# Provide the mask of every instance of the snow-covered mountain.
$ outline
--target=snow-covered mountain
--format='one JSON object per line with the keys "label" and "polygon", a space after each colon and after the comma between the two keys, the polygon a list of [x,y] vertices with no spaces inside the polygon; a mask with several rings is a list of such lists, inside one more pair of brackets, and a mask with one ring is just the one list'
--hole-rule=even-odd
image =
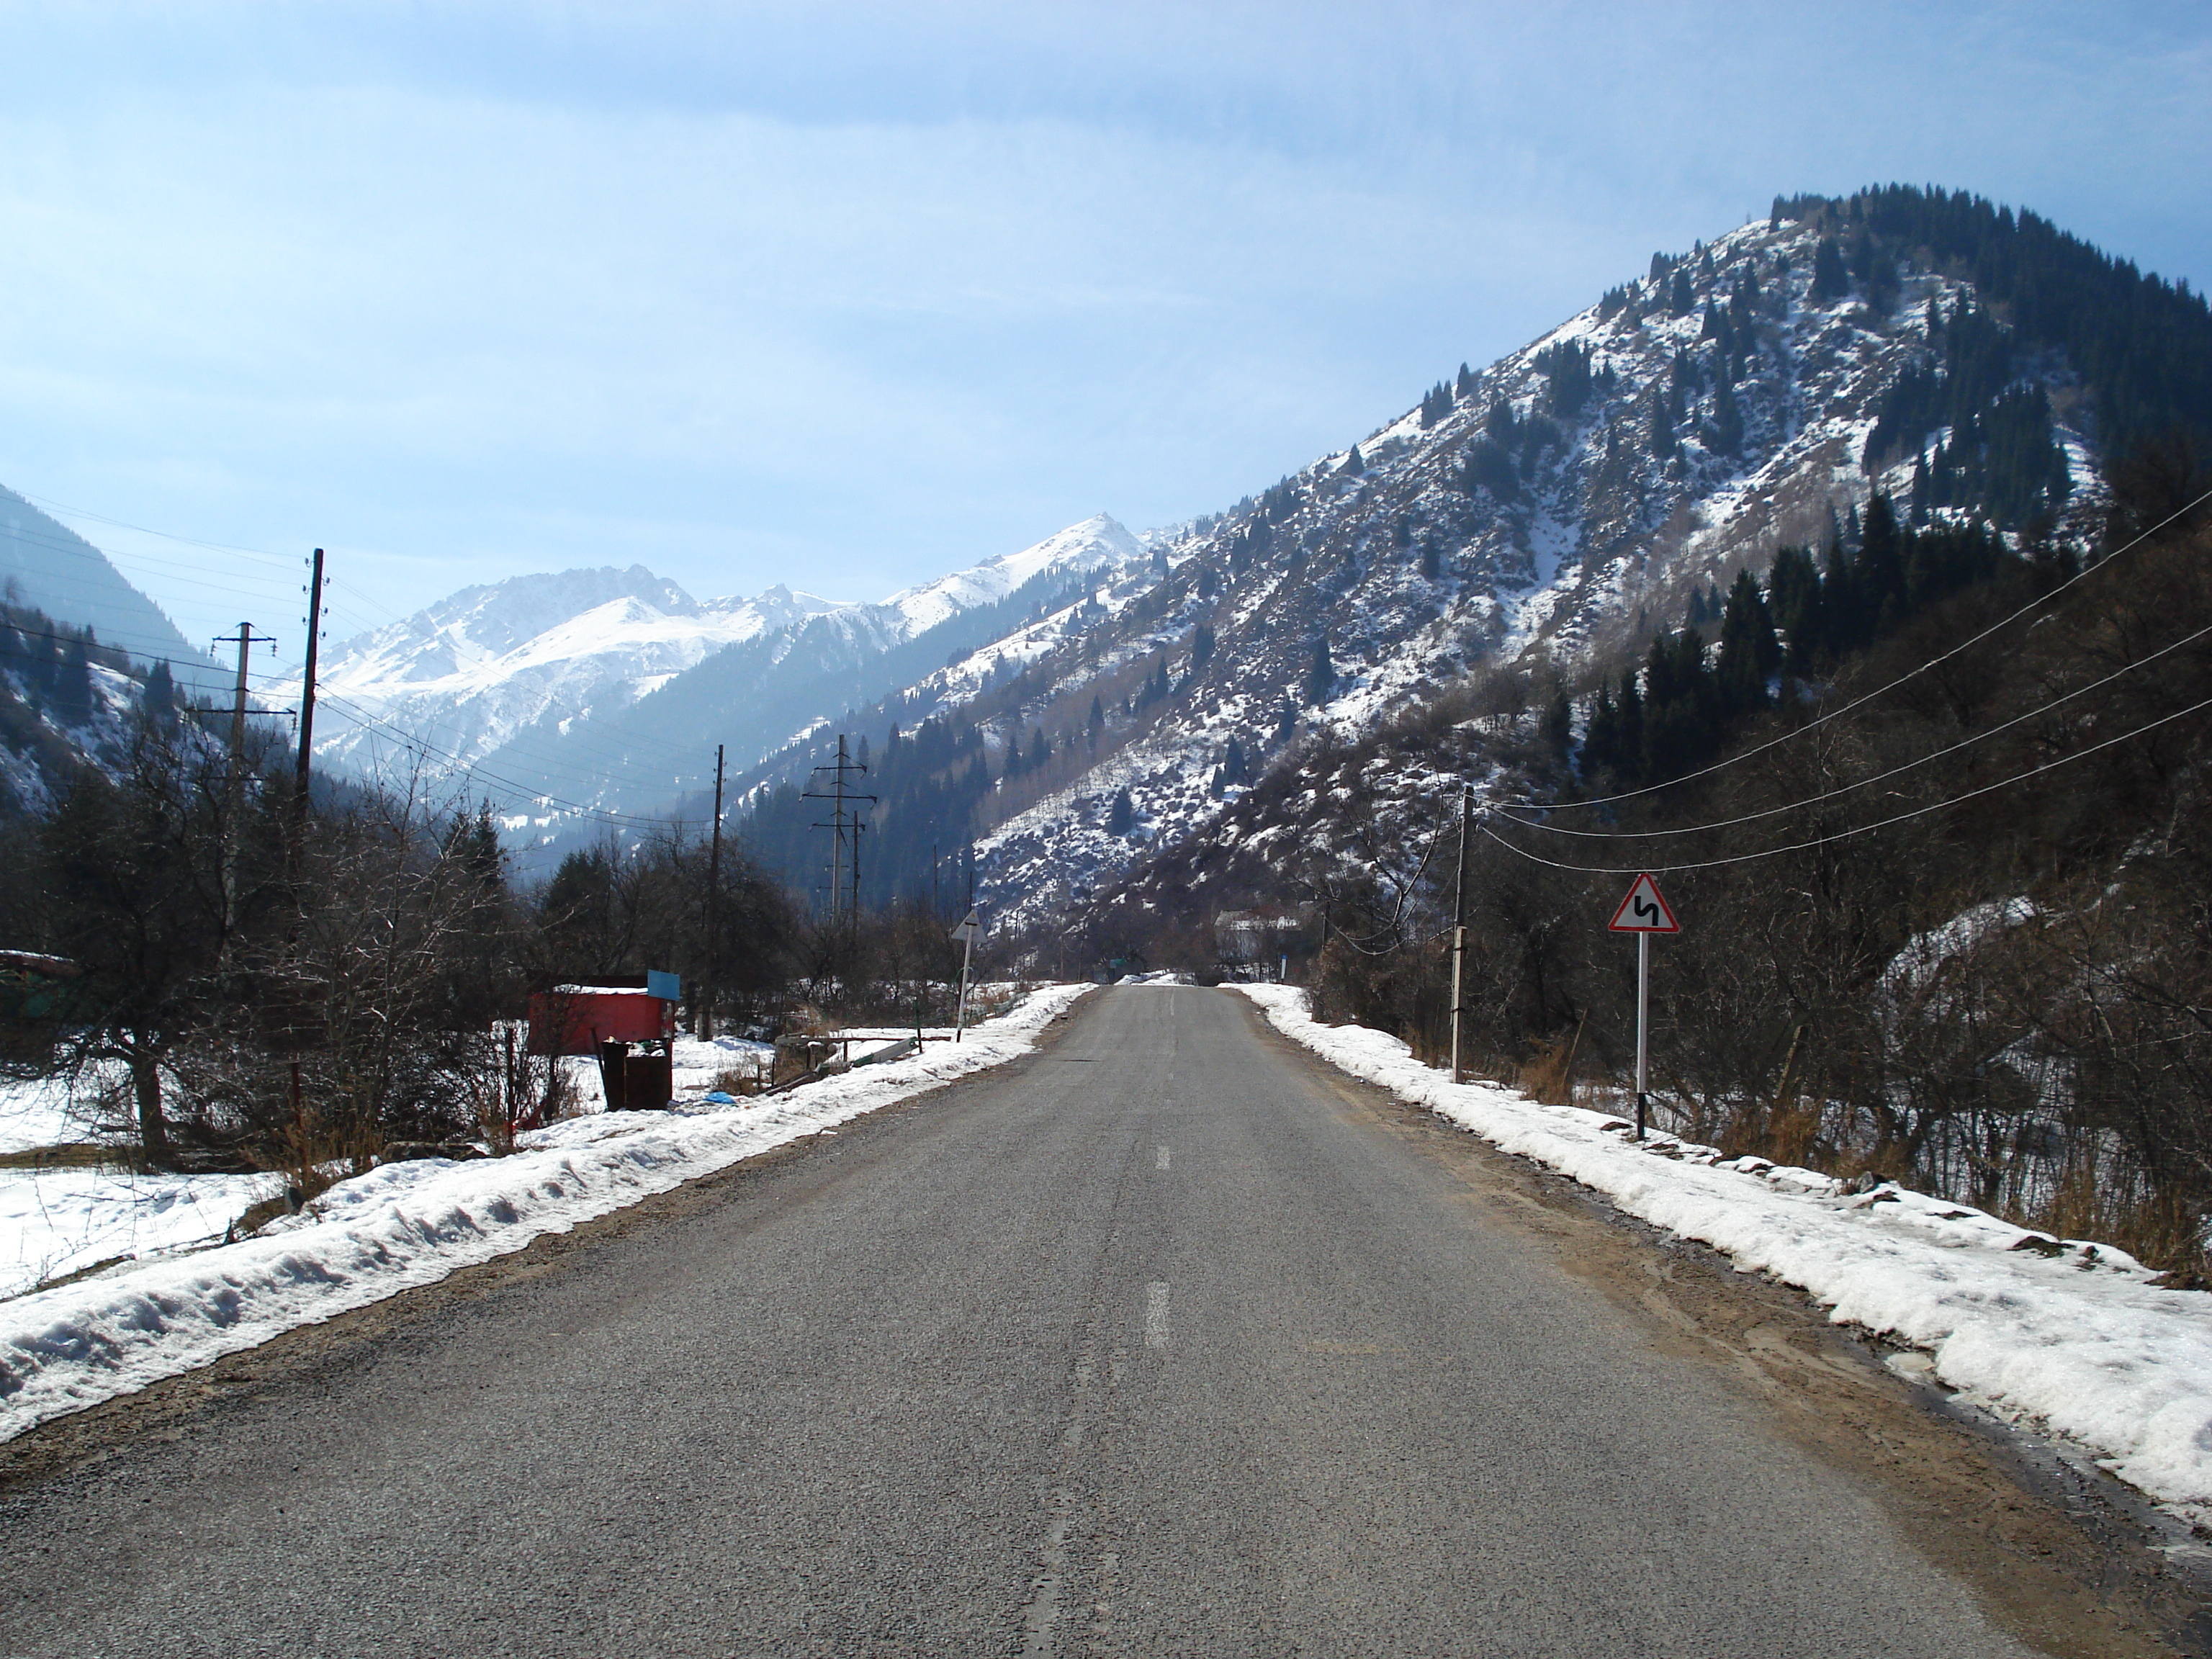
{"label": "snow-covered mountain", "polygon": [[[2096,406],[2078,367],[2017,325],[2018,307],[1980,294],[1971,259],[1868,228],[1875,211],[1856,200],[1801,204],[1652,267],[1546,335],[1478,373],[1462,368],[1400,417],[1158,547],[1157,574],[1093,590],[872,705],[855,704],[825,726],[885,738],[933,714],[979,727],[993,779],[972,807],[981,895],[1004,925],[1066,925],[1150,867],[1206,877],[1176,849],[1236,842],[1287,855],[1355,828],[1348,801],[1389,811],[1398,776],[1316,778],[1275,795],[1265,822],[1237,806],[1272,761],[1310,750],[1312,738],[1382,732],[1402,711],[1480,671],[1508,670],[1581,690],[1585,674],[1695,615],[1746,566],[1762,573],[1782,545],[1820,545],[1881,489],[1917,516],[1978,515],[2019,532],[2096,483]],[[820,744],[800,744],[755,780],[794,779],[823,757]],[[875,825],[879,859],[894,850],[897,809],[883,807]],[[1942,416],[1971,380],[1979,399],[1955,427]]]}
{"label": "snow-covered mountain", "polygon": [[[1832,219],[1753,222],[1648,274],[1483,371],[1462,374],[1399,418],[1284,481],[1181,550],[1182,566],[1150,614],[1037,671],[1050,678],[1031,720],[1084,701],[1099,674],[1157,658],[1180,684],[1106,763],[990,828],[978,848],[982,892],[1018,923],[1062,915],[1179,844],[1214,835],[1243,792],[1217,781],[1232,736],[1254,771],[1308,732],[1361,732],[1479,665],[1516,666],[1572,680],[1583,663],[1680,623],[1693,601],[1789,544],[1818,544],[1878,488],[1909,499],[1917,472],[1953,435],[1940,428],[1886,456],[1867,453],[1895,386],[1942,358],[1942,328],[1980,315],[1965,276],[1892,258],[1876,279],[1819,292],[1815,269]],[[2047,356],[2019,363],[2018,383],[2041,390],[2052,413],[2051,439],[2071,486],[2094,478],[2087,414],[2070,366]],[[1133,812],[1128,834],[1107,832],[1113,797],[1126,787]],[[1191,642],[1202,624],[1215,641],[1206,663],[1191,665]],[[1361,781],[1317,781],[1305,805]]]}
{"label": "snow-covered mountain", "polygon": [[[837,603],[779,586],[755,598],[699,601],[645,568],[573,570],[463,590],[404,621],[340,645],[319,670],[319,754],[325,764],[356,769],[396,760],[439,780],[470,779],[515,806],[511,825],[540,838],[599,822],[593,813],[651,813],[712,772],[714,744],[728,746],[735,769],[745,769],[832,714],[915,678],[921,667],[1005,631],[1001,613],[1091,571],[1145,560],[1144,544],[1109,517],[1100,514],[1018,552],[998,556],[872,604]],[[272,687],[273,698],[296,698],[297,683]]]}
{"label": "snow-covered mountain", "polygon": [[[825,607],[756,626],[676,667],[639,660],[585,688],[589,605],[566,600],[501,634],[471,624],[476,657],[439,643],[441,622],[379,670],[395,699],[415,673],[426,721],[454,700],[572,672],[576,690],[515,710],[474,752],[518,842],[544,847],[599,831],[607,813],[703,820],[718,744],[754,850],[803,885],[818,841],[797,787],[844,732],[873,743],[872,847],[880,897],[927,882],[933,851],[973,844],[982,897],[1003,926],[1061,926],[1164,880],[1194,896],[1230,865],[1326,853],[1358,831],[1358,812],[1389,815],[1469,757],[1393,754],[1382,775],[1304,775],[1304,757],[1391,736],[1447,687],[1474,698],[1486,674],[1586,694],[1593,675],[1711,608],[1739,569],[1764,572],[1782,546],[1823,544],[1883,491],[1917,521],[1974,519],[2021,538],[2090,493],[2124,418],[2142,431],[2212,406],[2212,348],[2152,391],[2112,379],[2143,337],[2196,337],[2203,304],[2031,220],[1963,198],[1893,190],[1835,201],[1805,198],[1684,255],[1665,256],[1557,328],[1479,372],[1462,365],[1401,416],[1224,512],[1136,537],[1103,514],[1029,548],[872,604]],[[2102,305],[2124,349],[2074,350],[2064,319]],[[671,615],[674,599],[632,590],[628,599]]]}
{"label": "snow-covered mountain", "polygon": [[[753,599],[694,599],[680,587],[636,565],[526,576],[462,590],[412,617],[342,644],[325,659],[318,676],[324,735],[316,746],[325,763],[343,766],[384,749],[397,732],[419,741],[419,753],[434,775],[459,771],[498,750],[525,730],[633,703],[713,652],[837,608],[834,603],[779,586]],[[297,681],[270,688],[275,699],[297,702]]]}
{"label": "snow-covered mountain", "polygon": [[925,632],[963,611],[998,602],[1036,579],[1059,572],[1089,570],[1140,557],[1146,544],[1103,512],[1019,552],[994,557],[927,584],[900,591],[883,601],[884,607],[898,611],[905,620],[908,637]]}

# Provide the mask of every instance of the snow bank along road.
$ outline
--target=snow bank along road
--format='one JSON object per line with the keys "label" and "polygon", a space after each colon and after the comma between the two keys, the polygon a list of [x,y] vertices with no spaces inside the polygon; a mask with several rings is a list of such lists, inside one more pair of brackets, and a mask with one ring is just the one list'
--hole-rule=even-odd
{"label": "snow bank along road", "polygon": [[1795,1297],[1595,1216],[1568,1188],[1316,1065],[1225,993],[1143,987],[1096,996],[1037,1054],[644,1206],[14,1441],[0,1513],[0,1655],[1429,1654],[1698,1656],[2129,1654],[2163,1651],[2120,1554],[2084,1566],[2079,1525],[2003,1484],[1994,1450],[1912,1401],[1908,1385],[1853,1358]]}

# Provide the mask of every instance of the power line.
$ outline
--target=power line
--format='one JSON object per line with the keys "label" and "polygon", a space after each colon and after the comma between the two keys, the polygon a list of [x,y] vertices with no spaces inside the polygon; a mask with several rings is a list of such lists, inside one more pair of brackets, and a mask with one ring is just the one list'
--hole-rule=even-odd
{"label": "power line", "polygon": [[1486,824],[1477,826],[1494,842],[1527,860],[1554,868],[1578,872],[1614,875],[1695,871],[1753,861],[1819,847],[1893,826],[2033,778],[2211,707],[2212,696],[2191,705],[2148,722],[2125,732],[2007,778],[1876,822],[1757,852],[1697,861],[1622,868],[1584,866],[1550,860],[1528,852],[1497,836]]}
{"label": "power line", "polygon": [[[595,745],[568,733],[547,739],[546,749],[535,752],[524,746],[526,731],[502,741],[501,750],[512,751],[517,758],[556,770],[578,761],[597,761],[610,767],[627,763],[635,757],[623,751]],[[443,732],[463,745],[474,740],[476,735],[448,722],[426,715],[409,715],[410,727]],[[641,738],[673,753],[689,757],[694,751],[659,739]],[[675,780],[679,784],[686,780],[704,784],[704,774],[679,774]],[[287,673],[279,683],[288,684],[297,678],[296,672]],[[393,724],[398,717],[386,714],[374,717]],[[575,772],[580,781],[590,781],[580,769]]]}
{"label": "power line", "polygon": [[287,557],[261,550],[187,537],[122,520],[88,509],[70,506],[18,490],[12,492],[23,500],[44,510],[63,514],[185,544],[243,555],[275,562],[290,562]]}
{"label": "power line", "polygon": [[[1667,782],[1571,803],[1577,806],[1593,806],[1635,799],[1717,773],[1783,744],[1790,742],[1884,696],[1984,641],[2035,610],[2050,603],[2094,573],[2108,568],[2118,558],[2212,499],[2210,489],[2179,509],[2143,531],[2118,549],[1968,639],[1840,707],[1750,749]],[[1544,809],[1554,808],[1561,804],[1522,798],[1494,805]]]}
{"label": "power line", "polygon": [[1503,821],[1524,829],[1586,839],[1652,839],[1735,827],[1826,802],[1953,754],[2049,713],[2073,699],[2099,689],[2212,634],[2210,624],[2094,682],[2085,684],[2000,724],[1883,771],[1810,797],[1731,817],[1698,824],[1635,830],[1581,830],[1504,816]]}
{"label": "power line", "polygon": [[467,762],[417,736],[404,732],[337,694],[324,690],[320,701],[343,710],[355,725],[413,752],[422,759],[439,761],[471,781],[480,778],[500,786],[519,799],[560,806],[568,811],[624,826],[698,827],[703,820],[687,820],[617,812],[571,800],[529,786]]}

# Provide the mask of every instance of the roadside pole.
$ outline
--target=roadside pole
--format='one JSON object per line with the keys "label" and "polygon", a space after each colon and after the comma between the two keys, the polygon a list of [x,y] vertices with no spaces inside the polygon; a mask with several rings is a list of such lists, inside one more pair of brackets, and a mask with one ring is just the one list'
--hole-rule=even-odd
{"label": "roadside pole", "polygon": [[303,849],[310,795],[313,732],[325,550],[318,547],[313,550],[307,611],[305,618],[306,635],[302,688],[298,724],[298,741],[294,799],[292,803],[288,850],[294,876],[296,880]]}
{"label": "roadside pole", "polygon": [[971,908],[961,923],[951,931],[951,937],[963,945],[963,952],[960,986],[956,1013],[956,1044],[963,1039],[965,1006],[969,989],[973,943],[980,930],[979,913]]}
{"label": "roadside pole", "polygon": [[702,993],[698,1028],[701,1039],[710,1040],[714,1037],[714,1000],[719,977],[719,872],[720,860],[725,746],[718,744],[710,849],[707,910],[708,970]]}
{"label": "roadside pole", "polygon": [[1467,856],[1472,812],[1472,785],[1463,785],[1455,898],[1455,915],[1452,947],[1450,1036],[1451,1079],[1455,1085],[1463,1083],[1462,1042],[1464,969],[1467,937],[1466,914]]}
{"label": "roadside pole", "polygon": [[[221,882],[222,905],[222,930],[218,955],[228,957],[236,925],[239,823],[243,810],[248,704],[247,691],[250,652],[257,639],[252,623],[241,621],[238,635],[223,636],[216,642],[238,644],[238,662],[232,723],[230,728],[225,812],[222,827]],[[265,634],[258,642],[274,644]]]}
{"label": "roadside pole", "polygon": [[1635,1088],[1636,1097],[1635,1138],[1640,1142],[1646,1138],[1648,1116],[1648,1023],[1650,939],[1656,933],[1679,933],[1680,926],[1649,872],[1639,875],[1617,908],[1609,925],[1610,932],[1634,933],[1638,938],[1638,974]]}

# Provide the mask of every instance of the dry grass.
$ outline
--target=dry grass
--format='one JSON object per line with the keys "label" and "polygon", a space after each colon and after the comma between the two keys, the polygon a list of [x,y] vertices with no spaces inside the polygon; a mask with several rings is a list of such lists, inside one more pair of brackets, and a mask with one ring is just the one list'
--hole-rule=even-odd
{"label": "dry grass", "polygon": [[2150,1267],[2165,1271],[2201,1274],[2206,1267],[2208,1243],[2204,1218],[2177,1203],[2101,1190],[2093,1171],[2076,1166],[2062,1178],[2048,1199],[2030,1211],[2008,1218],[2059,1238],[2094,1240],[2116,1245]]}

